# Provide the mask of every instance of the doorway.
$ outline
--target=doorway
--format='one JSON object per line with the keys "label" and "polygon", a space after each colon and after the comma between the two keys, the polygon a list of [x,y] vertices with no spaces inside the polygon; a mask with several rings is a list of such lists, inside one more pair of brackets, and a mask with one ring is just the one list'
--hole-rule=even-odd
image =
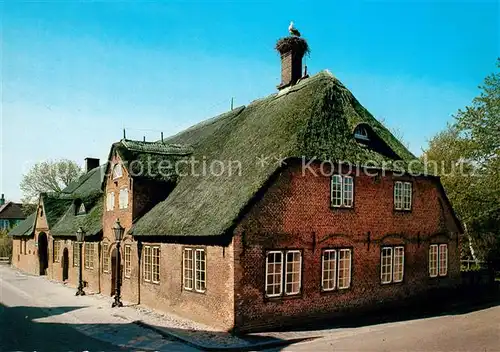
{"label": "doorway", "polygon": [[63,282],[67,280],[68,280],[69,262],[69,258],[68,249],[66,248],[65,247],[63,251],[62,266],[62,280]]}
{"label": "doorway", "polygon": [[38,236],[38,245],[39,267],[39,275],[45,275],[47,274],[48,264],[48,241],[47,236],[44,232],[40,232]]}

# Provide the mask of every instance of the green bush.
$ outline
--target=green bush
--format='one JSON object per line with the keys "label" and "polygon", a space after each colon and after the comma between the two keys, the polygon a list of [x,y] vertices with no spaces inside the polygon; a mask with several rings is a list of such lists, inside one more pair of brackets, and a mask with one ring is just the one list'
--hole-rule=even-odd
{"label": "green bush", "polygon": [[12,254],[13,244],[12,239],[10,236],[9,237],[5,231],[0,231],[0,257],[7,257],[12,258]]}

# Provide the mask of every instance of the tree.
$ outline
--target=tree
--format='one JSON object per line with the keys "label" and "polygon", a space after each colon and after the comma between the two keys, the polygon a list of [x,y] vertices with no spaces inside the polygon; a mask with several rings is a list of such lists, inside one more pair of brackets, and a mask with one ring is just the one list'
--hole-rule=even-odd
{"label": "tree", "polygon": [[[451,202],[465,226],[466,235],[469,239],[470,251],[473,256],[485,260],[498,263],[500,256],[500,73],[494,73],[486,77],[483,85],[479,87],[481,91],[480,95],[472,100],[471,105],[460,111],[454,116],[454,122],[430,140],[429,147],[424,153],[423,158],[425,163],[441,176],[441,180]],[[497,62],[497,67],[500,68],[500,58]]]}
{"label": "tree", "polygon": [[83,172],[79,165],[73,161],[67,159],[55,160],[57,161],[50,160],[37,163],[25,174],[23,176],[20,184],[20,188],[23,194],[23,200],[22,198],[23,204],[36,203],[41,192],[60,192],[73,181],[78,179],[81,176]]}

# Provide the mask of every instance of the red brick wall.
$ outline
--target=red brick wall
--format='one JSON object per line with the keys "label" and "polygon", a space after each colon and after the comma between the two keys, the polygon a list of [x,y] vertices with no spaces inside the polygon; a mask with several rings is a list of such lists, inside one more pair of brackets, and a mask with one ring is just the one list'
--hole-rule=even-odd
{"label": "red brick wall", "polygon": [[[124,244],[132,244],[133,249],[132,256],[137,255],[134,241],[127,233],[132,226],[134,202],[134,186],[133,181],[125,167],[122,167],[123,172],[123,176],[114,180],[112,170],[115,163],[121,162],[119,156],[113,155],[111,161],[111,167],[106,178],[105,195],[103,215],[103,242],[109,243],[109,249],[107,253],[103,253],[100,260],[101,268],[103,267],[103,260],[104,256],[108,256],[109,260],[109,270],[106,272],[102,272],[101,289],[103,294],[115,295],[112,291],[112,254],[116,247],[115,242],[115,237],[112,228],[118,218],[121,224],[125,229],[125,236],[120,250],[121,258],[122,273],[123,273],[124,257]],[[133,303],[138,303],[138,290],[137,281],[132,278],[127,280],[122,274],[122,298],[127,301]],[[119,209],[119,194],[121,188],[128,188],[128,207],[124,209]],[[114,210],[107,211],[107,202],[106,198],[112,190],[115,194]]]}
{"label": "red brick wall", "polygon": [[147,243],[143,245],[159,245],[161,254],[160,263],[160,283],[158,284],[143,281],[141,271],[141,303],[151,308],[173,313],[213,327],[229,331],[234,326],[234,288],[233,284],[234,262],[232,244],[227,247],[215,246],[186,246],[196,248],[206,248],[206,293],[200,293],[183,290],[182,256],[184,245],[164,243]]}
{"label": "red brick wall", "polygon": [[[235,230],[235,316],[236,328],[242,330],[256,329],[301,321],[296,319],[328,315],[347,309],[372,306],[414,295],[433,287],[453,286],[458,284],[460,272],[457,228],[434,180],[423,178],[402,178],[413,182],[413,200],[411,212],[398,212],[393,209],[393,183],[397,178],[389,173],[385,177],[355,176],[354,209],[330,209],[330,176],[303,175],[299,164],[283,171],[262,197],[252,208]],[[287,299],[266,299],[264,295],[265,279],[265,251],[271,249],[301,249],[303,254],[302,261],[302,289],[300,296]],[[321,292],[321,262],[322,248],[352,247],[352,274],[351,287],[346,291]],[[385,245],[403,245],[405,249],[404,279],[402,283],[381,285],[380,280],[380,246]],[[448,278],[428,278],[428,251],[429,243],[449,243]]]}

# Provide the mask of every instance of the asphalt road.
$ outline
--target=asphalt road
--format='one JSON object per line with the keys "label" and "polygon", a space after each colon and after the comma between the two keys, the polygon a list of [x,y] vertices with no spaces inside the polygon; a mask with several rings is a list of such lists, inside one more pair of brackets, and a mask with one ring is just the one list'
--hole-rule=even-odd
{"label": "asphalt road", "polygon": [[[96,340],[79,332],[69,325],[44,320],[50,320],[51,314],[50,310],[37,307],[25,297],[10,288],[6,285],[0,285],[0,351],[36,351],[40,352],[47,351],[123,351],[125,350],[102,341]],[[76,309],[80,309],[77,307],[66,307],[67,310]],[[59,310],[53,314],[60,314]]]}
{"label": "asphalt road", "polygon": [[346,351],[367,352],[384,351],[447,352],[467,351],[476,352],[500,352],[500,306],[499,305],[462,314],[451,314],[420,319],[353,328],[318,331],[316,339],[269,351],[287,351],[291,352],[322,351]]}

